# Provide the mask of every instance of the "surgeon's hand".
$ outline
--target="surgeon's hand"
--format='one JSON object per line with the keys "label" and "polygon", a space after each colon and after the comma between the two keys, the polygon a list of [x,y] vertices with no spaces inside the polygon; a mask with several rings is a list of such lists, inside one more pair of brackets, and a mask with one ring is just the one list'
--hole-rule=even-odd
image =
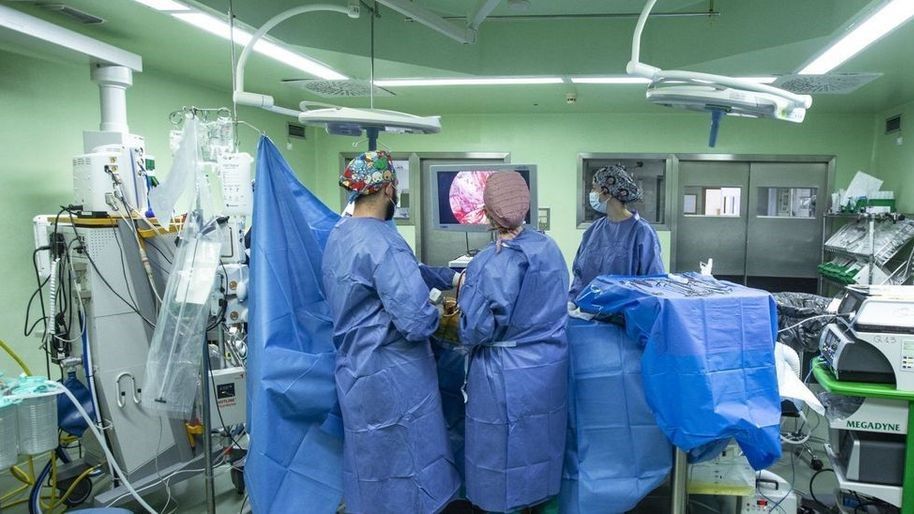
{"label": "surgeon's hand", "polygon": [[441,305],[436,306],[440,316],[438,329],[435,334],[435,337],[444,342],[455,345],[459,344],[459,326],[460,310],[455,300],[451,298],[447,298]]}
{"label": "surgeon's hand", "polygon": [[567,304],[568,313],[569,317],[590,321],[594,318],[595,315],[581,311],[579,307],[574,303],[569,301]]}

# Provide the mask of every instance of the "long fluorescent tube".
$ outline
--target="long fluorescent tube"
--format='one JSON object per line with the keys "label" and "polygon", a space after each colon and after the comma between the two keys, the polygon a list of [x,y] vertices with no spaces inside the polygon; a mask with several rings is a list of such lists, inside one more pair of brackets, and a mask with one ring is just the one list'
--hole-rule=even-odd
{"label": "long fluorescent tube", "polygon": [[[604,76],[602,77],[571,77],[570,80],[575,84],[647,84],[651,82],[650,80],[642,77],[620,76]],[[741,79],[757,83],[768,84],[775,82],[776,77],[770,76],[758,76],[754,77],[741,77]]]}
{"label": "long fluorescent tube", "polygon": [[839,66],[871,44],[906,22],[914,15],[914,0],[892,0],[834,43],[798,72],[803,75],[812,75],[825,74]]}
{"label": "long fluorescent tube", "polygon": [[188,6],[174,0],[134,0],[137,2],[157,10],[162,11],[174,12],[187,11],[191,10]]}
{"label": "long fluorescent tube", "polygon": [[[262,38],[254,47],[254,51],[269,57],[279,62],[326,80],[344,80],[349,78],[322,64]],[[213,16],[200,12],[172,13],[175,18],[228,40],[232,31],[228,23]],[[234,42],[240,45],[245,45],[252,39],[252,34],[244,29],[234,27]]]}
{"label": "long fluorescent tube", "polygon": [[497,85],[532,85],[561,84],[565,81],[559,77],[504,77],[502,78],[459,78],[437,79],[397,79],[377,80],[374,82],[377,86],[384,87],[440,86],[474,86]]}
{"label": "long fluorescent tube", "polygon": [[579,84],[644,84],[651,83],[649,79],[639,77],[621,76],[607,76],[605,77],[571,77],[572,83]]}

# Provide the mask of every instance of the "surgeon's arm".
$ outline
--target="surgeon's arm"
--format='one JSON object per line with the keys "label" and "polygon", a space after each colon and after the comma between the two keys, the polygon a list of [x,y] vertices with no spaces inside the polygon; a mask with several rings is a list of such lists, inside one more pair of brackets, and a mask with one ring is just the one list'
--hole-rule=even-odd
{"label": "surgeon's arm", "polygon": [[638,267],[639,275],[657,275],[666,273],[661,257],[661,248],[659,243],[659,239],[653,228],[644,231],[643,236],[639,241],[636,241],[635,250],[638,261]]}
{"label": "surgeon's arm", "polygon": [[461,343],[468,346],[498,342],[504,337],[510,323],[526,268],[518,259],[482,259],[476,258],[467,270],[465,284],[461,287],[459,301],[461,312],[460,333]]}
{"label": "surgeon's arm", "polygon": [[375,270],[374,284],[385,310],[391,317],[394,324],[407,340],[415,342],[426,341],[438,328],[439,316],[437,309],[429,302],[429,289],[424,283],[414,256],[406,250],[392,247],[385,255]]}
{"label": "surgeon's arm", "polygon": [[460,290],[459,304],[460,308],[460,325],[459,330],[460,340],[463,345],[472,346],[492,342],[494,337],[496,326],[495,319],[494,304],[486,295],[478,273],[472,273],[468,271],[466,281]]}
{"label": "surgeon's arm", "polygon": [[457,272],[447,267],[434,267],[419,263],[419,269],[423,280],[429,289],[435,288],[441,291],[445,291],[456,287],[455,280]]}
{"label": "surgeon's arm", "polygon": [[583,256],[586,247],[589,241],[589,237],[591,233],[590,227],[585,233],[579,246],[572,266],[573,278],[569,295],[569,302],[574,303],[581,291],[586,284],[582,284],[583,266]]}

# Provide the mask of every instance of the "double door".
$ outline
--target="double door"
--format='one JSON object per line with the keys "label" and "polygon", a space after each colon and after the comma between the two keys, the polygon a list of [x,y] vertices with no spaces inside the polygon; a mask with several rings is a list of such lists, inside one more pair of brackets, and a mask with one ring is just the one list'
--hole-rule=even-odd
{"label": "double door", "polygon": [[681,160],[679,166],[675,230],[676,252],[673,271],[698,271],[700,262],[713,258],[715,276],[754,287],[775,291],[799,291],[816,292],[818,280],[817,265],[821,262],[822,218],[827,205],[829,162],[768,162]]}

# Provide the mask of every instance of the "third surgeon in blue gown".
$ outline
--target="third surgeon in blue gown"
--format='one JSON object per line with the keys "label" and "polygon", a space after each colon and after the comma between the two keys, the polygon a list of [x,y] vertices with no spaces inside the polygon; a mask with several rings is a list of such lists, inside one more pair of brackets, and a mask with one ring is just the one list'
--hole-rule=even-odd
{"label": "third surgeon in blue gown", "polygon": [[569,299],[573,303],[584,287],[599,275],[622,275],[631,276],[665,274],[658,237],[652,226],[635,212],[629,210],[626,205],[640,200],[643,196],[641,189],[620,163],[599,169],[595,174],[590,199],[591,207],[606,215],[592,224],[585,232],[573,264],[573,279]]}
{"label": "third surgeon in blue gown", "polygon": [[441,511],[460,488],[460,478],[450,450],[442,408],[435,362],[429,339],[438,326],[438,312],[428,301],[429,290],[423,281],[417,262],[405,240],[385,221],[392,219],[396,196],[396,180],[387,152],[370,152],[352,160],[340,180],[342,186],[359,194],[352,217],[343,217],[330,234],[322,259],[323,287],[334,318],[334,342],[337,348],[336,385],[344,426],[344,456],[343,469],[345,512],[353,514],[431,514]]}
{"label": "third surgeon in blue gown", "polygon": [[466,390],[466,495],[472,503],[490,512],[508,512],[542,503],[559,492],[565,445],[567,414],[567,363],[568,348],[565,334],[568,275],[564,259],[557,245],[547,236],[522,226],[529,204],[529,191],[523,178],[516,172],[494,173],[488,181],[484,195],[486,213],[499,238],[479,253],[470,264],[459,296],[461,343],[470,349]]}

